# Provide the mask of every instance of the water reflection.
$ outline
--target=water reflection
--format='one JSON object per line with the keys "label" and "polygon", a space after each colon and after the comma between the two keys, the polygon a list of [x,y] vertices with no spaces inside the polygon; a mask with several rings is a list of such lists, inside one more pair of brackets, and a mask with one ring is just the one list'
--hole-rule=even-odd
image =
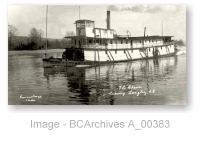
{"label": "water reflection", "polygon": [[[122,63],[112,64],[101,66],[83,68],[73,67],[67,67],[44,68],[44,77],[46,78],[47,86],[50,90],[55,84],[54,79],[63,79],[66,81],[61,85],[65,84],[66,86],[61,88],[66,90],[62,97],[65,98],[65,104],[111,104],[109,105],[117,104],[140,104],[138,105],[147,104],[168,104],[169,99],[175,95],[176,95],[171,88],[174,77],[177,67],[178,60],[177,56],[172,57],[157,59],[130,62]],[[54,96],[47,99],[52,99],[60,96]],[[137,92],[143,92],[140,94]]]}

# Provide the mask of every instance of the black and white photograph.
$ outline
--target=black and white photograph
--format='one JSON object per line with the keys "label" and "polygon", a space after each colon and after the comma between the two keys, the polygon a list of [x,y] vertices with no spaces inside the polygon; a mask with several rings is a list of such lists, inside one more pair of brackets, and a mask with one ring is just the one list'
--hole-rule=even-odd
{"label": "black and white photograph", "polygon": [[8,6],[8,78],[8,104],[11,105],[177,105],[187,105],[186,43],[186,5],[180,5],[157,4],[93,5],[49,5],[13,4]]}

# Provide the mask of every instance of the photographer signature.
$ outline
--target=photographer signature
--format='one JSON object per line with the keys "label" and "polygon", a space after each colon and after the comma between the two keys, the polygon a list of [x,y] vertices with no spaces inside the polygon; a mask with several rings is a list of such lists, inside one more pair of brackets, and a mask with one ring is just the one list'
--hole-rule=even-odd
{"label": "photographer signature", "polygon": [[34,101],[38,100],[42,98],[42,96],[36,95],[34,94],[30,96],[25,96],[21,94],[19,97],[19,99],[26,100],[24,101],[31,102],[36,102]]}

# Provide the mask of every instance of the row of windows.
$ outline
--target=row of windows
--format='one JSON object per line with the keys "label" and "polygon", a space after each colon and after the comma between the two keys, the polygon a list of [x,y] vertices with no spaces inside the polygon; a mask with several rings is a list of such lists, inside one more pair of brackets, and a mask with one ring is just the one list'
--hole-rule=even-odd
{"label": "row of windows", "polygon": [[87,23],[84,22],[80,22],[82,23],[76,23],[77,28],[91,27],[94,27],[94,23],[90,22],[85,22]]}
{"label": "row of windows", "polygon": [[121,44],[119,43],[124,44],[130,44],[143,43],[143,42],[146,43],[150,43],[154,42],[158,43],[156,42],[161,42],[161,40],[144,40],[146,41],[141,40],[135,41],[137,40],[116,40],[118,41],[114,40],[109,40],[109,42],[107,43],[114,44],[118,44],[116,43]]}
{"label": "row of windows", "polygon": [[104,34],[113,34],[113,31],[112,30],[108,30],[104,29],[106,30],[102,29],[95,29],[95,33],[100,33],[102,30]]}
{"label": "row of windows", "polygon": [[[154,52],[152,51],[156,49],[150,48],[149,48],[148,51],[151,52],[151,51]],[[117,54],[117,50],[115,50],[115,54]],[[131,53],[133,53],[133,50],[131,50]],[[161,46],[161,51],[163,49]],[[107,51],[104,52],[107,54]],[[124,52],[125,54],[125,49]],[[169,48],[170,48],[170,47],[169,46]]]}
{"label": "row of windows", "polygon": [[[100,44],[131,44],[131,45],[139,43],[141,44],[144,42],[141,40],[137,41],[129,40],[112,40],[98,39],[93,40],[95,39],[87,39],[87,44],[99,43]],[[79,43],[80,44],[85,44],[86,42],[86,40],[84,39],[80,40],[74,40],[73,42],[75,45]],[[155,40],[154,42],[161,42],[159,40]],[[145,41],[144,43],[146,43]]]}

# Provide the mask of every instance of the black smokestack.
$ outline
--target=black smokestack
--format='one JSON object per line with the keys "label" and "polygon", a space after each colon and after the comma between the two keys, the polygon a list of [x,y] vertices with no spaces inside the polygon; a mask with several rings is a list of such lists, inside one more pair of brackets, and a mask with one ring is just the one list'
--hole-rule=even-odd
{"label": "black smokestack", "polygon": [[110,11],[107,11],[107,29],[110,29]]}

